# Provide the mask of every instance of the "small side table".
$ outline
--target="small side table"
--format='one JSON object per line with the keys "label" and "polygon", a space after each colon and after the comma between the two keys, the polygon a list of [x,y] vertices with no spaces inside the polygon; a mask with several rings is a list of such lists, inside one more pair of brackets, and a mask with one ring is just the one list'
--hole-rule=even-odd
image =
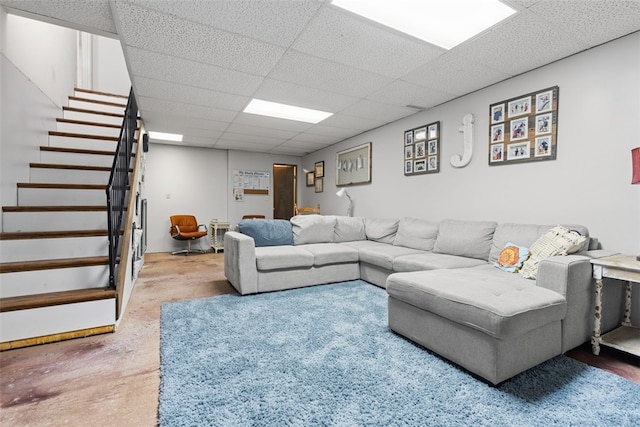
{"label": "small side table", "polygon": [[[640,328],[631,325],[632,282],[640,283],[640,263],[634,255],[617,255],[590,260],[593,268],[593,276],[596,281],[595,292],[595,306],[594,329],[591,341],[593,354],[598,355],[600,351],[600,345],[605,345],[629,353],[640,356]],[[624,319],[621,326],[602,336],[601,335],[602,301],[603,278],[611,278],[626,281]]]}
{"label": "small side table", "polygon": [[216,254],[219,250],[224,250],[224,234],[230,230],[230,222],[220,222],[216,219],[212,219],[210,222],[211,236],[211,246]]}

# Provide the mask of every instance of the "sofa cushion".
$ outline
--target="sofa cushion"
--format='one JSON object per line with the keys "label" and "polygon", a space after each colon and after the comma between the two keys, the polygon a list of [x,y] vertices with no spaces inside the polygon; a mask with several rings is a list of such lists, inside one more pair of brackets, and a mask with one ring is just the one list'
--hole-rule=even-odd
{"label": "sofa cushion", "polygon": [[581,235],[578,231],[569,229],[561,226],[556,226],[542,236],[531,245],[530,252],[530,257],[524,263],[522,268],[519,273],[522,277],[530,279],[536,279],[539,262],[544,259],[552,256],[561,255],[566,255],[577,252],[584,244],[586,237]]}
{"label": "sofa cushion", "polygon": [[237,227],[238,231],[253,238],[255,243],[255,247],[282,245],[291,245],[293,242],[293,237],[292,226],[289,220],[250,219],[246,219],[239,222]]}
{"label": "sofa cushion", "polygon": [[273,270],[291,268],[299,268],[312,267],[314,262],[314,255],[310,252],[295,246],[268,246],[266,247],[259,247],[255,248],[256,264],[258,270]]}
{"label": "sofa cushion", "polygon": [[[489,262],[494,263],[502,250],[508,242],[512,242],[517,245],[530,248],[533,243],[554,226],[552,225],[540,225],[528,224],[505,223],[497,225],[493,238],[491,250],[489,257]],[[568,229],[576,230],[584,236],[589,236],[588,228],[580,225],[565,225]],[[586,243],[579,250],[587,250]]]}
{"label": "sofa cushion", "polygon": [[427,251],[433,250],[438,232],[438,223],[421,219],[405,217],[399,221],[397,234],[394,241],[394,245]]}
{"label": "sofa cushion", "polygon": [[365,226],[364,219],[360,217],[337,216],[334,228],[334,232],[333,241],[337,243],[351,241],[355,241],[366,240]]}
{"label": "sofa cushion", "polygon": [[377,242],[393,244],[398,228],[399,220],[395,219],[378,218],[380,219],[365,218],[365,230],[367,239],[372,240]]}
{"label": "sofa cushion", "polygon": [[419,250],[386,244],[377,244],[379,245],[364,246],[358,248],[360,260],[361,262],[365,262],[385,269],[391,271],[393,267],[393,263],[394,259],[400,256],[407,255],[425,253]]}
{"label": "sofa cushion", "polygon": [[437,253],[443,253],[479,259],[488,260],[489,255],[492,245],[493,236],[497,223],[489,221],[475,221],[443,220],[439,225],[437,239],[433,251]]}
{"label": "sofa cushion", "polygon": [[324,243],[333,241],[334,227],[336,220],[336,216],[326,216],[313,214],[311,215],[298,215],[291,218],[294,245],[314,243]]}
{"label": "sofa cushion", "polygon": [[387,292],[392,297],[455,322],[475,329],[497,338],[506,339],[518,336],[547,324],[563,319],[566,314],[566,300],[558,293],[539,287],[517,275],[505,273],[487,264],[482,266],[465,269],[423,271],[391,274],[387,280]]}
{"label": "sofa cushion", "polygon": [[418,254],[414,254],[398,256],[393,261],[393,272],[405,272],[427,270],[431,270],[443,268],[463,268],[476,266],[486,264],[485,261],[473,258],[445,254],[427,253],[422,253]]}
{"label": "sofa cushion", "polygon": [[334,264],[359,262],[359,255],[358,250],[352,247],[335,243],[317,243],[315,244],[308,244],[297,246],[297,247],[308,251],[314,255],[314,265],[318,266]]}

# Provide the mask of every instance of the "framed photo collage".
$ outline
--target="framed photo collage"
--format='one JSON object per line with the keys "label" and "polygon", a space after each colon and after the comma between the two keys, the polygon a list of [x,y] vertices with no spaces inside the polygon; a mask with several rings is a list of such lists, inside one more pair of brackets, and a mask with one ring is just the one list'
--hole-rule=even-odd
{"label": "framed photo collage", "polygon": [[555,160],[557,152],[557,136],[559,87],[555,86],[509,99],[490,105],[489,147],[488,160],[490,166],[536,161]]}
{"label": "framed photo collage", "polygon": [[404,176],[423,174],[436,173],[440,171],[440,121],[405,131],[404,134]]}

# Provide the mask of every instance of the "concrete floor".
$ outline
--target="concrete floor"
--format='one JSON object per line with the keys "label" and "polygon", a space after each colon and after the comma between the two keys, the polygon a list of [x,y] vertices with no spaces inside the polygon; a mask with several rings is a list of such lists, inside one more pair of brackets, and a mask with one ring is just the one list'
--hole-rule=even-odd
{"label": "concrete floor", "polygon": [[[235,292],[223,275],[223,253],[182,256],[159,253],[145,255],[145,264],[138,279],[125,316],[115,333],[20,349],[11,350],[0,353],[0,425],[5,426],[115,426],[157,426],[159,383],[159,324],[161,303],[205,297]],[[629,358],[616,352],[604,350],[600,357],[592,356],[588,344],[571,351],[570,356],[640,383],[640,369],[637,358]]]}

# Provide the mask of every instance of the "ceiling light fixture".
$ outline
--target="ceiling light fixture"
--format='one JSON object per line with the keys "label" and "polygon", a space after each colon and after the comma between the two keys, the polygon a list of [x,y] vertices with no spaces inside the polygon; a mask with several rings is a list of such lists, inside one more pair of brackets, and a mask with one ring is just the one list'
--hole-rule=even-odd
{"label": "ceiling light fixture", "polygon": [[183,138],[183,135],[179,134],[166,133],[162,132],[149,131],[148,134],[151,139],[162,140],[178,142],[182,142]]}
{"label": "ceiling light fixture", "polygon": [[384,25],[446,49],[450,49],[487,29],[517,12],[498,0],[367,0],[331,0],[334,5]]}
{"label": "ceiling light fixture", "polygon": [[242,112],[253,114],[298,121],[316,124],[332,115],[332,113],[284,104],[257,99],[253,99]]}

